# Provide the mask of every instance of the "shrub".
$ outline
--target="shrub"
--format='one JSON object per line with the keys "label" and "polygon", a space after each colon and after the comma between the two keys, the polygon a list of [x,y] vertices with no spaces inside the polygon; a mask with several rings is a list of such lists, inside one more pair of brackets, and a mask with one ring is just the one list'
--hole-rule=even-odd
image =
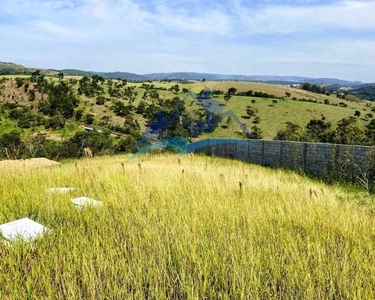
{"label": "shrub", "polygon": [[93,114],[86,114],[84,120],[85,124],[90,125],[94,123],[95,118]]}
{"label": "shrub", "polygon": [[65,120],[62,115],[57,115],[46,121],[45,128],[48,129],[50,128],[56,130],[61,129],[65,127]]}

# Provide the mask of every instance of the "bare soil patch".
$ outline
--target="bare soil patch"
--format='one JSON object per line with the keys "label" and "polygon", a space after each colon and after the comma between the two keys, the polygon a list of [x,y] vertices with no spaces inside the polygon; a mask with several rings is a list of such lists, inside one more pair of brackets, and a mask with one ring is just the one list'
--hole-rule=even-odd
{"label": "bare soil patch", "polygon": [[60,164],[60,163],[44,158],[32,158],[34,159],[20,160],[8,160],[0,161],[0,170],[7,169],[19,169],[26,168],[28,169],[33,168],[37,168],[55,166]]}

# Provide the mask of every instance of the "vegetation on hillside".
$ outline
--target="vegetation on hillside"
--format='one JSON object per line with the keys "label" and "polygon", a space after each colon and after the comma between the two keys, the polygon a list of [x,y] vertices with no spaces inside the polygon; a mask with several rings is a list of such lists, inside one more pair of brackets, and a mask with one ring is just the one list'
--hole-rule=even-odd
{"label": "vegetation on hillside", "polygon": [[[281,130],[276,134],[275,140],[304,141],[327,143],[362,145],[375,146],[375,119],[372,119],[369,124],[367,124],[364,131],[357,127],[357,119],[354,117],[345,119],[338,122],[337,126],[334,130],[330,122],[326,122],[324,118],[319,120],[312,120],[303,128],[291,122],[287,122],[285,130]],[[360,117],[360,112],[358,112],[356,116]]]}
{"label": "vegetation on hillside", "polygon": [[[90,146],[96,149],[96,154],[113,153],[132,150],[140,136],[146,132],[150,138],[157,132],[159,139],[178,135],[193,140],[207,137],[274,138],[313,141],[324,141],[372,145],[371,130],[374,107],[368,102],[318,93],[316,89],[312,92],[286,86],[257,83],[233,82],[196,82],[184,81],[174,82],[169,80],[158,82],[130,82],[119,79],[106,79],[97,75],[90,77],[73,77],[58,73],[53,77],[46,76],[38,69],[29,76],[5,76],[0,79],[0,138],[5,141],[0,151],[0,158],[24,158],[38,155],[54,159],[81,156],[83,147]],[[355,134],[345,139],[328,134],[329,138],[317,138],[309,134],[302,133],[298,136],[289,137],[287,132],[281,132],[287,123],[294,124],[302,132],[306,124],[315,120],[322,120],[329,124],[332,132],[347,123],[345,130],[355,129]],[[218,113],[210,112],[188,95],[190,91],[203,95],[205,86],[211,89],[213,98],[218,101],[220,108]],[[71,141],[83,131],[85,126],[88,131],[86,135],[96,135],[99,140],[104,140],[103,147],[96,147],[85,141],[79,145]],[[39,151],[34,151],[32,155],[25,145],[31,141],[38,140]],[[324,127],[319,127],[319,137],[326,136]],[[9,141],[8,134],[15,137],[16,142]],[[69,150],[71,143],[77,147],[76,151]],[[10,147],[12,143],[18,145],[18,150]],[[43,142],[36,136],[44,136]],[[244,127],[251,133],[244,132]]]}
{"label": "vegetation on hillside", "polygon": [[349,90],[348,93],[362,99],[370,100],[371,101],[375,101],[375,85],[367,85],[369,86],[364,86],[357,89]]}

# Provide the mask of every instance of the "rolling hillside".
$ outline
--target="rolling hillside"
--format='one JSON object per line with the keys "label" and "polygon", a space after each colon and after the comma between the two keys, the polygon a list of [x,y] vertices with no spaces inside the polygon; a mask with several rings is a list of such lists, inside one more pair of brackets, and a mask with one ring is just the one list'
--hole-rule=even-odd
{"label": "rolling hillside", "polygon": [[[278,131],[284,128],[286,122],[292,122],[302,127],[312,119],[319,119],[324,118],[335,125],[339,120],[354,116],[355,111],[359,111],[362,117],[358,118],[358,127],[363,128],[372,118],[364,116],[371,113],[371,103],[355,99],[351,101],[340,99],[333,95],[329,96],[310,92],[284,85],[249,82],[232,82],[228,81],[220,82],[209,81],[184,84],[179,84],[180,91],[177,93],[169,90],[177,82],[151,82],[160,99],[170,99],[174,97],[184,99],[187,90],[198,93],[207,86],[212,90],[219,90],[225,93],[229,88],[233,87],[237,89],[237,93],[244,92],[251,90],[266,93],[282,99],[278,99],[258,97],[234,96],[227,102],[222,94],[214,98],[222,104],[222,112],[233,111],[249,129],[253,126],[254,118],[250,119],[245,118],[246,110],[250,107],[256,111],[256,116],[260,118],[257,125],[263,132],[262,136],[266,139],[273,139]],[[110,96],[108,81],[100,84],[103,91],[103,96],[106,100],[103,104],[97,105],[97,98],[84,95],[79,95],[80,107],[84,112],[93,114],[95,119],[94,125],[100,125],[105,118],[111,125],[122,126],[126,118],[116,115],[111,108],[115,100],[127,104],[128,100]],[[23,87],[17,88],[17,83],[14,76],[5,76],[8,80],[1,83],[0,102],[18,103],[27,106],[36,108],[43,95],[36,93],[36,101],[29,102],[29,91],[25,92]],[[214,132],[199,137],[204,138],[208,136],[225,137],[240,137],[240,127],[236,124],[226,124],[222,123]],[[139,106],[146,91],[142,83],[128,83],[125,88],[132,88],[135,96],[132,105]],[[78,81],[83,77],[66,77],[66,81],[71,83],[76,94],[78,94]],[[142,131],[146,130],[146,121],[140,114],[134,114],[134,118],[139,122]],[[4,119],[0,128],[8,128],[12,126],[12,122]],[[58,79],[51,77],[47,77],[48,81],[52,82]],[[156,100],[149,99],[145,101],[149,103]],[[34,85],[30,84],[29,90]]]}
{"label": "rolling hillside", "polygon": [[[166,80],[188,80],[201,81],[204,79],[210,81],[238,81],[257,82],[280,83],[286,84],[307,82],[315,84],[337,85],[354,87],[362,85],[364,84],[359,81],[350,81],[333,78],[315,78],[296,76],[278,76],[256,75],[246,75],[205,73],[187,72],[158,73],[140,74],[125,72],[111,72],[89,71],[73,69],[49,70],[38,69],[44,74],[56,75],[57,72],[62,72],[67,75],[76,76],[87,76],[98,75],[107,78],[117,79],[115,78],[125,79],[131,81],[140,81],[149,80],[153,81]],[[18,64],[10,63],[0,62],[0,75],[23,74],[29,74],[36,69],[34,68],[28,68]]]}

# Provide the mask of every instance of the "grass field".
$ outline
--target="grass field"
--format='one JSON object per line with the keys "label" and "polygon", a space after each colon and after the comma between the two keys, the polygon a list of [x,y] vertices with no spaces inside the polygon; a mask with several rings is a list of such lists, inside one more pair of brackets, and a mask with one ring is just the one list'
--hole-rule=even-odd
{"label": "grass field", "polygon": [[[0,299],[6,299],[218,299],[375,299],[375,231],[374,198],[338,187],[330,187],[289,172],[267,169],[238,162],[215,158],[197,157],[193,163],[185,156],[179,163],[176,156],[167,156],[140,163],[121,164],[125,157],[105,158],[66,162],[60,166],[42,169],[0,170],[0,224],[27,216],[53,230],[30,246],[20,242],[10,246],[0,243]],[[103,208],[77,210],[70,203],[71,197],[84,195],[104,201]],[[49,195],[45,192],[50,187],[74,186],[78,189],[73,195]],[[243,189],[238,188],[241,180]],[[310,189],[316,192],[310,196]]]}
{"label": "grass field", "polygon": [[[246,110],[247,106],[250,106],[257,111],[256,115],[260,117],[260,123],[258,125],[263,132],[263,138],[268,139],[273,139],[278,131],[285,128],[285,122],[292,122],[302,127],[304,127],[311,119],[321,119],[323,115],[327,121],[332,122],[332,127],[335,128],[338,121],[344,118],[348,118],[354,115],[355,109],[347,107],[345,108],[321,104],[288,100],[290,99],[277,100],[278,103],[273,105],[272,99],[257,98],[249,97],[242,97],[234,96],[229,102],[223,111],[231,110],[239,117],[246,115]],[[252,122],[254,118],[249,120],[243,119],[240,120],[250,128],[254,125]],[[209,136],[222,136],[224,133],[217,130],[225,131],[218,128]],[[360,118],[358,118],[358,126],[362,129],[364,129],[366,123]],[[238,131],[240,130],[239,126],[235,126],[230,130],[224,130],[228,132]],[[255,100],[256,102],[252,104],[251,100]],[[222,104],[226,102],[221,99]]]}

